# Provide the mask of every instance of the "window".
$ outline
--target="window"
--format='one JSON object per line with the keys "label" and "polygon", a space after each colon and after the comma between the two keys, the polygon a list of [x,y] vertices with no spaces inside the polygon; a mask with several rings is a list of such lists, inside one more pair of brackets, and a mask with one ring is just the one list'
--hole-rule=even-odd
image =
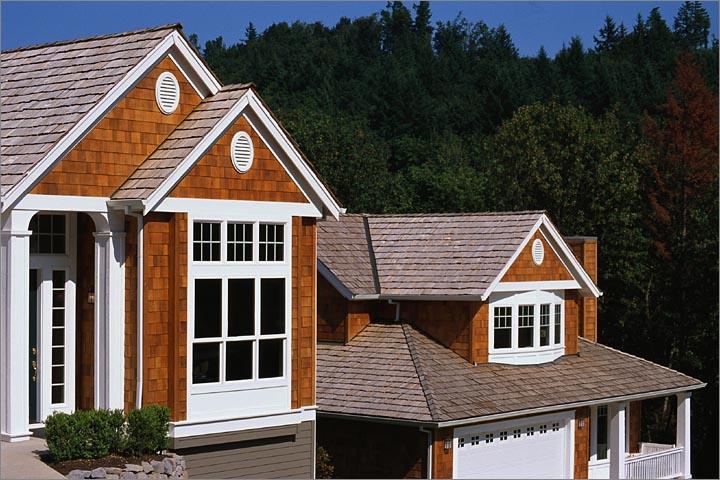
{"label": "window", "polygon": [[[221,383],[234,381],[283,377],[285,368],[286,324],[286,278],[249,278],[207,279],[194,279],[194,328],[192,376],[193,384]],[[260,303],[258,312],[255,291],[256,287],[260,289]]]}
{"label": "window", "polygon": [[534,343],[533,341],[534,327],[534,305],[519,305],[518,322],[518,347],[523,348],[532,347]]}
{"label": "window", "polygon": [[37,214],[32,217],[29,227],[32,233],[30,239],[30,254],[66,254],[66,216],[63,214]]}
{"label": "window", "polygon": [[493,433],[487,433],[489,434],[485,434],[485,443],[492,443],[494,440],[493,436],[494,437]]}
{"label": "window", "polygon": [[506,431],[502,431],[501,433],[500,431],[499,439],[500,441],[504,441],[507,440],[508,436],[508,432]]}
{"label": "window", "polygon": [[539,432],[540,434],[544,434],[547,433],[547,425],[545,424],[539,426]]}
{"label": "window", "polygon": [[529,436],[533,436],[534,434],[534,427],[527,427],[526,430],[526,435]]}
{"label": "window", "polygon": [[51,346],[52,350],[51,355],[51,404],[64,404],[65,372],[65,324],[64,320],[65,312],[65,289],[66,273],[62,270],[52,271],[52,327]]}
{"label": "window", "polygon": [[559,426],[560,426],[559,422],[554,422],[556,423],[552,423],[552,431],[559,431]]}
{"label": "window", "polygon": [[555,313],[554,322],[554,344],[557,345],[561,344],[561,332],[562,334],[561,319],[562,317],[561,312],[562,306],[559,304],[555,304],[554,309],[554,315]]}
{"label": "window", "polygon": [[253,261],[253,224],[249,223],[228,223],[227,228],[227,261]]}
{"label": "window", "polygon": [[220,232],[220,222],[194,222],[193,229],[193,261],[212,261],[217,262],[221,260],[220,255],[220,247],[221,243]]}
{"label": "window", "polygon": [[259,244],[259,261],[283,261],[284,257],[284,226],[280,224],[266,224],[260,223]]}
{"label": "window", "polygon": [[521,436],[521,429],[514,429],[513,432],[513,438],[520,438]]}
{"label": "window", "polygon": [[541,304],[540,307],[540,346],[548,346],[550,342],[550,304]]}
{"label": "window", "polygon": [[480,443],[480,439],[479,435],[477,436],[472,436],[471,439],[471,445],[477,445]]}
{"label": "window", "polygon": [[599,406],[597,409],[597,425],[596,434],[597,456],[597,460],[604,460],[608,458],[608,440],[607,436],[608,432],[608,419],[607,406]]}
{"label": "window", "polygon": [[512,307],[494,307],[494,348],[498,349],[503,348],[511,348],[512,334]]}
{"label": "window", "polygon": [[462,437],[458,439],[458,446],[459,448],[463,448],[465,445],[465,441],[464,437]]}

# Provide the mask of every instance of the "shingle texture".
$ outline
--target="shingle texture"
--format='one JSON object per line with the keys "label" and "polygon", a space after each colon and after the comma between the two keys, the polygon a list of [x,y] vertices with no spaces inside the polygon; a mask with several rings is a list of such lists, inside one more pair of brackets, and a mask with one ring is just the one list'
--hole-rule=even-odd
{"label": "shingle texture", "polygon": [[3,195],[24,177],[48,152],[110,89],[171,32],[179,26],[171,25],[162,27],[68,42],[64,42],[6,51],[0,54],[0,137],[2,141],[0,148],[0,167],[2,171],[0,190]]}
{"label": "shingle texture", "polygon": [[318,222],[318,258],[352,293],[356,295],[377,293],[373,276],[373,269],[370,257],[370,250],[364,216],[349,214],[341,217],[340,221],[324,221]]}
{"label": "shingle texture", "polygon": [[[474,366],[453,352],[407,324],[378,325],[373,323],[346,345],[321,343],[318,347],[318,405],[321,411],[423,421],[430,419],[437,422],[516,412],[532,408],[561,406],[573,402],[597,401],[625,395],[644,394],[677,388],[696,388],[702,385],[700,381],[670,369],[590,341],[579,338],[579,354],[562,357],[556,361],[538,365],[507,365],[490,363]],[[401,395],[402,388],[409,389],[405,397]]]}
{"label": "shingle texture", "polygon": [[134,171],[112,196],[113,199],[147,199],[152,192],[168,177],[249,89],[251,85],[228,85],[216,94],[203,100],[151,155]]}
{"label": "shingle texture", "polygon": [[[363,224],[359,215],[343,215],[338,223],[331,219],[319,223],[318,236],[318,257],[353,294],[378,293],[388,295],[482,295],[502,269],[542,215],[543,211],[494,213],[417,215],[366,215],[367,232],[361,230]],[[375,290],[367,239],[368,233],[375,262],[380,291]]]}

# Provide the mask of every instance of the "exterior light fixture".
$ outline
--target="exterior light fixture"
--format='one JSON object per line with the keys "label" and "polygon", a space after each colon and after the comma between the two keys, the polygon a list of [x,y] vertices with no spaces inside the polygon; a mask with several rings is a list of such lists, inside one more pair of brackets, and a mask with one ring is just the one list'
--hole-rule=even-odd
{"label": "exterior light fixture", "polygon": [[447,437],[444,441],[444,449],[446,453],[452,449],[452,439],[448,438]]}
{"label": "exterior light fixture", "polygon": [[584,418],[580,418],[579,421],[579,427],[580,429],[584,428],[585,424],[585,420]]}
{"label": "exterior light fixture", "polygon": [[94,304],[95,302],[95,296],[94,287],[91,287],[88,292],[87,300],[88,304]]}

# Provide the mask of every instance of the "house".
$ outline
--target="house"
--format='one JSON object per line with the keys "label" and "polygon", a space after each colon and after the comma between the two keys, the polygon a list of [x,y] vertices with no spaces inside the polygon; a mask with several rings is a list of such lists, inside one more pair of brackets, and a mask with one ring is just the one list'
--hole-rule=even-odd
{"label": "house", "polygon": [[341,208],[251,84],[223,86],[184,37],[178,24],[2,52],[1,147],[2,266],[1,293],[0,429],[4,441],[23,441],[40,428],[48,414],[91,408],[131,409],[146,404],[166,405],[171,408],[170,447],[185,455],[191,476],[312,477],[314,473],[315,397],[315,331],[316,219],[339,216]]}
{"label": "house", "polygon": [[[342,215],[339,221],[329,220],[318,223],[318,445],[328,450],[339,477],[485,478],[690,478],[690,395],[704,383],[672,370],[597,343],[597,238],[562,236],[543,211],[433,215]],[[642,400],[666,396],[677,399],[677,434],[673,444],[649,444],[641,438]]]}

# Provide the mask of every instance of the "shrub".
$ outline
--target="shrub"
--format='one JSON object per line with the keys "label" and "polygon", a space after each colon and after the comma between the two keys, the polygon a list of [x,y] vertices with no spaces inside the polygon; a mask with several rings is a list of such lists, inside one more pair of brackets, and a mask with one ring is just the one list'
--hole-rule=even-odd
{"label": "shrub", "polygon": [[72,414],[56,413],[48,417],[45,424],[45,434],[49,450],[57,461],[84,458],[98,458],[106,456],[112,452],[117,452],[122,449],[124,428],[124,413],[120,410],[78,410]]}
{"label": "shrub", "polygon": [[317,448],[316,453],[316,478],[321,479],[329,479],[333,477],[334,471],[334,467],[331,462],[331,458],[328,452],[321,446]]}
{"label": "shrub", "polygon": [[159,453],[167,447],[168,437],[168,430],[170,415],[170,411],[167,407],[156,405],[149,405],[137,410],[133,410],[128,416],[128,429],[127,448],[130,453],[137,455],[148,453]]}

